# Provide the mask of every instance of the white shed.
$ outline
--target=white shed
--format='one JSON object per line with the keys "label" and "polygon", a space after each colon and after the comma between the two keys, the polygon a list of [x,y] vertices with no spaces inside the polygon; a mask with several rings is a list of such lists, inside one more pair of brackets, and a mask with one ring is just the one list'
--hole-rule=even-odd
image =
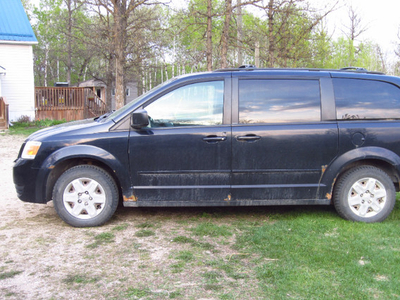
{"label": "white shed", "polygon": [[34,92],[33,50],[32,47],[37,41],[24,9],[20,0],[0,0],[0,97],[4,97],[9,105],[9,116],[11,121],[15,121],[22,116],[29,116],[32,121],[35,117]]}

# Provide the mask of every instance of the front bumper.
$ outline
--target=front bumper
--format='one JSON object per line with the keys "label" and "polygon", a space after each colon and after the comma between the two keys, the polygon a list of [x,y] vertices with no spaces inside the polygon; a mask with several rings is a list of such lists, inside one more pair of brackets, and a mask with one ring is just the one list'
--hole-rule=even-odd
{"label": "front bumper", "polygon": [[33,160],[27,160],[20,158],[14,161],[13,174],[13,179],[15,186],[18,198],[24,202],[41,203],[45,203],[45,199],[38,199],[37,194],[37,181],[39,170],[40,169],[32,168]]}

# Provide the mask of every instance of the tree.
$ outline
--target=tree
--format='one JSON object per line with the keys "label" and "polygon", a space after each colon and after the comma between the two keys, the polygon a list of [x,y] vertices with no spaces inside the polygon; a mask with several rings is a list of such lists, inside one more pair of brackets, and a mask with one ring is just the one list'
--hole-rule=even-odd
{"label": "tree", "polygon": [[248,50],[256,48],[255,44],[260,43],[260,58],[264,65],[268,67],[301,67],[309,64],[312,59],[311,55],[312,53],[311,45],[314,33],[323,19],[334,9],[335,4],[321,12],[317,12],[309,6],[307,2],[303,0],[268,0],[267,4],[263,2],[254,4],[257,7],[264,13],[265,19],[253,18],[253,21],[247,24],[251,33],[245,42]]}
{"label": "tree", "polygon": [[348,56],[348,61],[346,65],[351,66],[355,64],[356,57],[355,59],[355,57],[358,50],[355,43],[357,38],[364,32],[367,30],[367,27],[362,25],[360,16],[359,16],[357,11],[351,6],[349,7],[348,15],[350,23],[347,27],[345,24],[345,28],[349,31],[345,32],[344,32],[347,37],[349,44],[348,51],[349,49]]}
{"label": "tree", "polygon": [[74,26],[79,22],[78,19],[80,17],[84,17],[84,15],[79,13],[83,5],[83,3],[76,0],[63,0],[66,7],[66,31],[65,30],[67,49],[67,60],[66,64],[67,72],[67,82],[71,83],[71,72],[73,68],[73,62],[72,58],[73,54],[73,45],[74,39],[79,33],[74,31]]}
{"label": "tree", "polygon": [[[240,0],[237,1],[236,5],[232,5],[232,0],[225,0],[225,5],[223,14],[224,18],[224,22],[223,29],[221,36],[221,57],[220,68],[228,68],[228,63],[227,59],[228,51],[229,46],[233,44],[230,42],[232,34],[230,34],[231,28],[231,19],[233,15],[233,11],[236,10],[238,15],[237,30],[233,31],[237,33],[237,40],[238,40],[236,44],[238,49],[238,61],[242,61],[241,54],[241,41],[243,32],[242,23],[242,7],[255,4],[260,2],[262,0],[245,1],[244,3]],[[239,66],[243,63],[239,62]]]}
{"label": "tree", "polygon": [[97,9],[93,10],[94,15],[92,16],[90,26],[84,26],[81,28],[83,35],[93,37],[89,39],[82,39],[82,41],[90,51],[92,55],[91,60],[98,62],[96,63],[89,63],[84,67],[88,69],[88,73],[94,78],[103,82],[107,87],[106,92],[107,106],[107,110],[110,111],[115,107],[115,103],[110,102],[112,98],[111,93],[115,77],[114,72],[115,68],[114,63],[114,56],[115,58],[112,36],[113,38],[112,30],[113,32],[112,18],[108,12],[103,13],[98,6]]}
{"label": "tree", "polygon": [[57,81],[68,81],[71,85],[80,81],[83,74],[79,70],[89,62],[88,58],[89,52],[85,50],[85,45],[82,41],[82,25],[89,22],[85,12],[85,8],[83,4],[75,0],[43,0],[39,3],[39,7],[34,7],[32,13],[32,17],[35,21],[33,27],[39,43],[34,47],[35,67],[35,85],[51,85]]}
{"label": "tree", "polygon": [[170,26],[176,35],[173,40],[178,45],[174,45],[175,50],[179,51],[180,55],[177,57],[181,62],[189,64],[200,70],[206,70],[210,71],[216,66],[215,59],[217,58],[218,44],[221,34],[221,27],[222,3],[218,0],[191,0],[186,8],[179,11],[171,17]]}
{"label": "tree", "polygon": [[113,43],[115,58],[115,85],[116,91],[115,95],[116,107],[117,109],[121,107],[125,104],[126,100],[125,85],[126,87],[125,76],[127,72],[127,62],[128,56],[132,54],[128,50],[129,38],[128,40],[129,32],[135,31],[136,27],[142,28],[143,24],[137,23],[136,14],[139,10],[141,8],[145,6],[153,6],[160,3],[158,1],[152,0],[89,0],[89,3],[93,6],[98,6],[103,8],[112,16],[113,22]]}

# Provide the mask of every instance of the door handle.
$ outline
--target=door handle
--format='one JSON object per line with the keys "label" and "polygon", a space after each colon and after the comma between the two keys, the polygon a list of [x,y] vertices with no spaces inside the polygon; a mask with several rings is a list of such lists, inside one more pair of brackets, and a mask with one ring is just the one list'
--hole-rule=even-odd
{"label": "door handle", "polygon": [[239,141],[256,141],[261,139],[261,137],[256,135],[247,135],[243,136],[238,136],[236,139]]}
{"label": "door handle", "polygon": [[228,138],[225,136],[207,136],[209,137],[205,137],[204,136],[203,141],[210,143],[215,143],[223,141],[224,141]]}

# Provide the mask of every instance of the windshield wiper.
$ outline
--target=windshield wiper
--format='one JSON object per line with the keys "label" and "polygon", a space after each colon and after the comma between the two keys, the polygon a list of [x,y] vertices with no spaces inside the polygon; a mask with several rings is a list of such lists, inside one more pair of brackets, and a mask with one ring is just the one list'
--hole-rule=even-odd
{"label": "windshield wiper", "polygon": [[106,118],[116,110],[112,110],[112,111],[106,113],[102,115],[98,116],[94,118],[94,121],[100,122],[102,120]]}

